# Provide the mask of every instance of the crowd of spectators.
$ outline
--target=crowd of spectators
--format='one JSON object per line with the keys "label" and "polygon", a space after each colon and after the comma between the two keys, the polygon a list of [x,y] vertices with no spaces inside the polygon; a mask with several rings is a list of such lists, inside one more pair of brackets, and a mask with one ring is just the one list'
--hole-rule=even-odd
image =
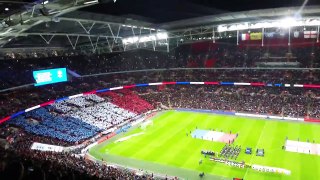
{"label": "crowd of spectators", "polygon": [[72,180],[79,179],[109,179],[120,180],[127,179],[125,180],[134,179],[139,180],[170,179],[165,177],[163,178],[155,177],[152,173],[148,174],[145,172],[141,174],[129,169],[120,168],[102,163],[98,163],[87,159],[83,157],[65,153],[59,153],[35,151],[31,151],[27,149],[23,149],[20,147],[14,147],[17,149],[4,149],[0,146],[0,172],[1,178],[6,179],[28,180],[35,179],[51,180],[52,179],[68,179]]}
{"label": "crowd of spectators", "polygon": [[[257,82],[286,84],[320,84],[319,79],[320,71],[312,70],[257,70],[183,70],[177,71],[171,70],[166,71],[150,72],[129,73],[100,76],[96,76],[77,79],[72,79],[69,82],[43,86],[44,87],[30,87],[7,91],[0,93],[0,117],[3,117],[38,104],[63,97],[94,90],[103,89],[103,88],[140,83],[158,82],[167,81],[189,81],[193,82],[214,81],[237,82]],[[295,88],[287,88],[293,91],[296,89],[299,91],[304,91],[304,89]],[[123,97],[124,100],[120,100],[119,103],[125,104],[127,98]],[[311,90],[317,95],[319,94],[317,90]]]}
{"label": "crowd of spectators", "polygon": [[319,67],[319,58],[320,50],[318,46],[310,47],[263,47],[259,46],[253,47],[248,47],[238,46],[234,44],[210,44],[210,43],[199,48],[193,44],[181,45],[173,51],[169,53],[163,52],[144,50],[136,50],[119,53],[101,54],[81,55],[49,57],[22,59],[9,59],[0,61],[0,89],[4,89],[26,84],[34,83],[32,75],[32,71],[41,69],[45,69],[61,67],[65,67],[81,75],[88,75],[111,72],[134,70],[157,69],[180,68],[199,68],[228,67],[226,68],[239,67],[244,68],[257,66],[256,62],[266,61],[277,62],[281,61],[288,62],[299,62],[299,67]]}
{"label": "crowd of spectators", "polygon": [[[138,170],[128,169],[107,165],[103,162],[96,163],[80,155],[72,154],[73,151],[69,152],[47,152],[32,150],[30,148],[33,142],[38,142],[62,146],[69,146],[74,145],[74,140],[82,140],[84,134],[91,132],[95,134],[101,131],[102,128],[108,128],[109,126],[105,127],[101,123],[103,118],[109,118],[110,124],[118,124],[137,115],[136,114],[113,104],[107,101],[120,98],[116,96],[110,96],[104,93],[103,98],[96,95],[89,95],[59,102],[60,106],[50,106],[31,111],[8,122],[0,126],[0,176],[6,179],[118,179],[138,179],[172,179],[167,177],[162,178],[149,174],[142,170]],[[126,94],[127,98],[133,97],[139,102],[134,102],[134,107],[140,107],[140,113],[148,111],[152,107],[148,102],[143,100],[131,92],[124,91],[120,94]],[[71,107],[68,111],[60,110],[66,107]],[[79,116],[80,120],[74,117]],[[145,104],[146,108],[142,108]]]}
{"label": "crowd of spectators", "polygon": [[154,107],[148,102],[142,99],[136,94],[129,90],[127,90],[123,89],[125,90],[120,90],[116,92],[110,92],[102,93],[101,96],[106,96],[111,98],[111,102],[116,105],[125,109],[127,109],[138,114],[144,113],[150,110],[154,109]]}
{"label": "crowd of spectators", "polygon": [[42,108],[32,111],[31,116],[28,112],[25,116],[19,116],[7,122],[13,125],[21,127],[26,131],[40,136],[50,137],[61,140],[74,143],[92,137],[98,133],[103,131],[97,127],[85,123],[80,119],[69,117],[63,117],[55,116],[46,111],[46,110]]}
{"label": "crowd of spectators", "polygon": [[[100,132],[105,131],[118,125],[123,123],[128,120],[131,120],[138,115],[149,110],[153,109],[152,105],[142,99],[138,96],[129,91],[122,91],[122,97],[115,93],[104,93],[103,96],[108,97],[107,100],[101,97],[92,94],[87,96],[74,98],[58,102],[52,105],[34,110],[10,120],[8,123],[16,126],[22,127],[27,132],[42,136],[49,137],[72,143],[77,143],[94,136]],[[112,102],[118,102],[119,106],[107,101],[110,98]]]}
{"label": "crowd of spectators", "polygon": [[198,85],[196,86],[174,86],[168,87],[162,90],[153,90],[146,92],[141,92],[141,96],[150,102],[155,106],[159,106],[159,103],[167,107],[178,108],[203,109],[218,110],[238,112],[245,112],[263,114],[269,114],[281,116],[297,117],[303,117],[307,116],[314,117],[320,117],[317,114],[318,111],[312,111],[318,108],[319,99],[315,96],[314,92],[302,89],[298,90],[281,88],[251,87],[220,86],[204,86]]}
{"label": "crowd of spectators", "polygon": [[66,113],[66,115],[72,117],[80,119],[84,121],[89,124],[94,125],[102,129],[108,129],[122,123],[127,120],[135,117],[137,114],[130,112],[127,110],[120,108],[117,106],[109,102],[104,102],[106,103],[100,103],[90,107],[85,108],[81,108],[77,111],[75,111],[71,113]]}
{"label": "crowd of spectators", "polygon": [[[123,90],[99,94],[103,97],[95,95],[90,95],[77,98],[54,104],[45,108],[41,108],[27,113],[8,122],[14,124],[21,126],[30,131],[34,130],[47,133],[52,132],[46,128],[52,128],[56,135],[60,131],[69,132],[73,136],[82,137],[83,133],[88,131],[81,130],[78,135],[77,129],[85,128],[93,131],[90,135],[84,138],[90,137],[103,129],[107,129],[135,116],[135,114],[140,114],[155,108],[161,104],[168,107],[221,110],[230,111],[280,115],[280,116],[301,117],[307,116],[317,118],[319,117],[319,92],[316,90],[310,90],[302,88],[257,87],[245,86],[230,86],[186,85],[169,85],[165,86],[159,86],[135,88],[135,91]],[[73,130],[67,130],[68,128]]]}
{"label": "crowd of spectators", "polygon": [[[29,123],[46,122],[51,116],[77,118],[72,116],[76,112],[86,113],[93,112],[96,122],[100,121],[99,113],[101,107],[117,107],[111,103],[117,103],[118,107],[128,110],[122,111],[115,110],[114,116],[119,115],[134,113],[142,113],[154,108],[161,104],[168,107],[175,107],[201,109],[208,109],[269,114],[294,117],[313,116],[318,117],[318,91],[299,88],[259,87],[243,86],[226,86],[190,85],[168,85],[166,86],[159,86],[135,88],[135,91],[125,90],[104,93],[100,96],[94,95],[79,97],[61,102],[56,105],[32,111],[22,117],[33,117],[24,121]],[[140,179],[131,171],[121,170],[108,166],[97,164],[82,158],[70,156],[70,154],[56,154],[33,151],[29,152],[31,142],[43,142],[58,145],[70,145],[72,143],[59,140],[58,138],[50,138],[33,134],[27,133],[28,128],[16,126],[11,127],[10,123],[3,126],[1,135],[9,142],[17,155],[14,162],[18,162],[15,166],[21,167],[21,176],[26,177],[34,176],[34,173],[40,173],[40,177],[77,178],[80,176],[88,178],[115,179],[129,179],[133,178]],[[55,131],[65,129],[62,124],[66,123],[59,120],[54,120]],[[11,165],[5,159],[3,164],[8,163],[8,169],[4,168],[1,171],[9,174]],[[76,119],[77,123],[82,122],[89,124],[95,123]],[[11,159],[10,152],[6,151],[4,156]],[[48,169],[54,168],[58,171],[53,172]],[[45,123],[49,127],[54,123]],[[69,110],[61,110],[68,106]],[[74,122],[70,120],[67,125]],[[172,78],[176,78],[177,72]],[[108,114],[113,112],[105,112]],[[80,117],[84,119],[88,118]]]}
{"label": "crowd of spectators", "polygon": [[[53,177],[57,179],[154,179],[152,175],[138,176],[134,173],[109,166],[98,164],[80,157],[76,157],[62,153],[58,154],[30,151],[31,142],[39,142],[64,146],[68,146],[91,137],[102,131],[115,126],[139,114],[144,113],[161,105],[171,108],[183,108],[206,109],[279,115],[279,116],[302,117],[306,116],[320,118],[320,103],[319,98],[320,92],[316,89],[312,90],[301,88],[260,87],[191,85],[187,86],[181,85],[169,86],[159,86],[135,88],[135,92],[126,90],[102,93],[101,97],[92,95],[71,99],[29,112],[10,121],[4,125],[0,125],[0,138],[5,140],[11,145],[4,151],[0,150],[0,178],[9,175],[15,175],[24,179],[31,179],[35,177],[46,179]],[[81,56],[83,55],[48,57],[40,59],[11,59],[0,61],[0,90],[34,82],[31,75],[33,70],[66,67],[81,75],[93,75],[88,77],[75,78],[70,76],[69,82],[39,87],[30,86],[1,92],[0,97],[0,118],[41,103],[67,96],[103,88],[142,83],[169,81],[197,81],[254,82],[298,84],[315,84],[319,83],[320,70],[311,70],[247,69],[256,66],[256,62],[267,61],[273,61],[275,57],[287,62],[299,62],[301,67],[319,67],[319,47],[274,48],[264,47],[245,48],[240,46],[221,44],[208,47],[204,46],[198,49],[188,45],[179,47],[172,53],[157,52],[141,50],[101,55]],[[171,70],[167,68],[195,68],[202,68],[221,67],[225,68],[240,67],[244,69]],[[94,75],[101,73],[144,69],[154,69],[151,71],[105,75]],[[163,68],[167,70],[155,70]]]}

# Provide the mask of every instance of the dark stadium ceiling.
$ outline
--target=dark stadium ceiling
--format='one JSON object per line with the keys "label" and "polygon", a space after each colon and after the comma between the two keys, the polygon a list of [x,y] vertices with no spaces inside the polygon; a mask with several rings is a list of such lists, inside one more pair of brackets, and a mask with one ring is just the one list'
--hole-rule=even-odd
{"label": "dark stadium ceiling", "polygon": [[[264,9],[284,7],[288,7],[301,6],[305,0],[267,0],[264,2],[257,0],[117,0],[116,3],[111,2],[92,6],[81,9],[79,10],[87,12],[92,12],[104,14],[108,14],[130,18],[141,18],[141,20],[147,20],[157,24],[185,19],[232,12],[244,11],[260,9]],[[308,0],[307,5],[320,5],[320,0]]]}
{"label": "dark stadium ceiling", "polygon": [[[205,27],[232,22],[278,18],[293,14],[293,12],[297,11],[304,1],[298,0],[273,0],[266,2],[247,0],[150,0],[110,0],[74,0],[30,0],[0,1],[0,48],[10,52],[10,48],[24,48],[26,49],[35,47],[46,48],[51,48],[55,47],[64,48],[76,48],[80,46],[88,46],[94,49],[98,47],[105,47],[110,50],[122,48],[121,39],[127,37],[155,33],[159,30],[166,30],[178,37],[184,34],[188,28],[202,28],[189,33],[199,33],[212,31],[205,28]],[[302,11],[303,15],[320,17],[320,6],[315,6],[311,7],[307,7]],[[315,5],[320,4],[319,0],[309,0],[306,5]],[[297,6],[294,8],[278,8],[281,7],[290,7]]]}
{"label": "dark stadium ceiling", "polygon": [[13,14],[21,12],[25,9],[25,7],[31,6],[37,2],[34,0],[3,0],[5,1],[0,0],[0,20],[5,18]]}

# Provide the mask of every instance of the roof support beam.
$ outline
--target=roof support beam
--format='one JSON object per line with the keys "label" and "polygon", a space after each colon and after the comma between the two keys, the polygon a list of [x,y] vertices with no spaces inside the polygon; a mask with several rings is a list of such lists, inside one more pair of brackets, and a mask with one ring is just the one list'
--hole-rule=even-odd
{"label": "roof support beam", "polygon": [[117,36],[115,37],[111,27],[109,23],[108,25],[109,29],[113,37],[113,42],[111,46],[111,49],[113,49],[115,41],[116,43],[117,41],[117,40],[119,37],[120,32],[122,25],[119,25],[118,27]]}
{"label": "roof support beam", "polygon": [[107,37],[116,39],[120,39],[123,37],[117,36],[119,37],[112,36],[101,34],[88,34],[72,33],[25,33],[21,32],[23,33],[7,33],[0,36],[8,37],[25,36],[41,36],[39,35],[48,36],[53,36],[51,35],[58,36],[64,36],[69,35],[67,36],[72,36],[89,37],[87,36],[94,37],[99,37],[97,36],[103,37]]}
{"label": "roof support beam", "polygon": [[92,51],[95,52],[97,48],[99,39],[100,38],[98,35],[95,45],[93,43],[90,36],[88,36],[90,42],[92,47]]}
{"label": "roof support beam", "polygon": [[113,53],[113,50],[111,46],[110,47],[110,43],[107,37],[106,38],[106,42],[107,40],[108,47],[111,53],[112,51]]}
{"label": "roof support beam", "polygon": [[[156,41],[152,40],[152,44],[154,52],[156,49]],[[150,29],[150,35],[152,35],[152,31]]]}
{"label": "roof support beam", "polygon": [[212,40],[214,44],[215,42],[215,35],[214,26],[212,29]]}
{"label": "roof support beam", "polygon": [[110,31],[112,35],[113,37],[114,35],[113,31],[109,23],[107,24]]}
{"label": "roof support beam", "polygon": [[[14,29],[12,34],[15,34],[10,37],[25,36],[27,35],[23,33],[23,32],[42,22],[47,21],[52,21],[52,19],[57,18],[62,15],[64,14],[84,7],[91,6],[90,4],[86,5],[75,5],[74,2],[64,2],[67,0],[56,0],[56,1],[48,3],[46,6],[49,10],[56,9],[58,13],[53,15],[47,16],[43,16],[39,13],[37,13],[37,9],[41,7],[42,8],[41,4],[32,3],[28,3],[28,5],[25,5],[26,11],[22,12],[16,13],[10,16],[12,20],[16,21],[20,21],[22,18],[25,21],[23,26],[18,23],[16,25],[9,27]],[[6,31],[7,26],[6,28],[4,25],[4,27],[0,29],[0,31]],[[4,45],[8,42],[0,42],[0,45]],[[4,23],[5,20],[1,20],[0,24]],[[78,0],[78,2],[83,2],[83,0]],[[77,21],[75,17],[73,21]],[[63,2],[63,4],[60,3]]]}
{"label": "roof support beam", "polygon": [[315,42],[319,43],[319,24],[317,27],[317,41]]}
{"label": "roof support beam", "polygon": [[[48,40],[44,37],[45,36],[40,34],[40,37],[47,43],[45,44],[50,44],[51,41],[55,35],[50,35],[52,36],[48,39],[50,40]],[[49,34],[48,36],[50,36]]]}
{"label": "roof support beam", "polygon": [[32,9],[31,16],[30,17],[32,18],[34,14],[35,8],[35,4]]}
{"label": "roof support beam", "polygon": [[[135,28],[131,27],[134,39],[136,36],[134,30],[134,29]],[[135,43],[137,48],[139,48],[139,41],[138,41]]]}
{"label": "roof support beam", "polygon": [[129,25],[139,27],[151,28],[152,24],[150,23],[144,25],[143,22],[132,23],[128,23],[116,22],[110,21],[110,18],[105,20],[100,18],[96,19],[93,18],[93,19],[77,17],[57,17],[61,20],[70,21],[79,21],[85,23],[90,23],[95,22],[97,24],[103,24],[108,25],[106,24],[119,25]]}
{"label": "roof support beam", "polygon": [[87,34],[90,34],[91,29],[92,29],[95,24],[95,23],[94,21],[91,26],[87,31],[87,27],[86,29],[83,24],[82,25],[81,21],[77,21],[81,26]]}
{"label": "roof support beam", "polygon": [[80,36],[77,36],[75,44],[74,45],[69,37],[69,35],[66,35],[66,36],[68,39],[70,43],[70,44],[74,50],[75,49],[76,49],[77,44],[79,37]]}
{"label": "roof support beam", "polygon": [[123,51],[126,51],[126,46],[123,42]]}

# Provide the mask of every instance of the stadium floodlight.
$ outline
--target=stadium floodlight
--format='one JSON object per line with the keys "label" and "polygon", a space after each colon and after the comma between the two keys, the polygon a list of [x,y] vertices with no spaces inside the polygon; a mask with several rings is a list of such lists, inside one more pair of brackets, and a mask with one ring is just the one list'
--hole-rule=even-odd
{"label": "stadium floodlight", "polygon": [[131,28],[133,26],[129,25],[121,25],[124,27],[130,27]]}
{"label": "stadium floodlight", "polygon": [[123,39],[123,43],[126,44],[132,44],[138,42],[139,38],[137,37],[131,37]]}
{"label": "stadium floodlight", "polygon": [[144,42],[153,41],[157,39],[156,36],[152,35],[148,36],[146,36],[140,37],[139,42]]}
{"label": "stadium floodlight", "polygon": [[294,18],[290,17],[288,17],[286,18],[281,20],[280,26],[284,28],[288,28],[296,25],[297,23],[297,22]]}
{"label": "stadium floodlight", "polygon": [[307,26],[319,26],[320,24],[320,20],[316,19],[310,19],[306,21],[305,24]]}
{"label": "stadium floodlight", "polygon": [[85,5],[89,4],[98,3],[98,0],[94,0],[90,1],[84,2]]}
{"label": "stadium floodlight", "polygon": [[161,32],[160,34],[160,32],[156,34],[158,40],[159,38],[159,40],[162,39],[167,39],[168,38],[168,34],[165,32]]}
{"label": "stadium floodlight", "polygon": [[140,43],[152,41],[159,40],[163,40],[168,38],[168,36],[167,32],[159,32],[155,34],[141,36],[137,36],[125,38],[122,39],[123,44],[128,45],[126,44]]}
{"label": "stadium floodlight", "polygon": [[218,25],[217,27],[217,31],[220,32],[232,31],[243,30],[252,29],[271,28],[287,28],[297,26],[320,26],[320,19],[316,18],[300,18],[289,17],[285,18],[276,20],[268,20],[257,22],[242,22],[238,23],[226,24]]}
{"label": "stadium floodlight", "polygon": [[228,29],[232,31],[237,30],[242,30],[249,29],[249,25],[246,21],[245,23],[236,24],[229,26],[229,28]]}
{"label": "stadium floodlight", "polygon": [[217,30],[219,31],[217,32],[221,32],[228,31],[228,27],[225,25],[219,25]]}

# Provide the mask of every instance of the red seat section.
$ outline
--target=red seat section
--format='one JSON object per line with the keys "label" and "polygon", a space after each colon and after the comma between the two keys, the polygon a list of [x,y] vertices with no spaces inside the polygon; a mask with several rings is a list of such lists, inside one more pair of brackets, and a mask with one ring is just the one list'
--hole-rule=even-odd
{"label": "red seat section", "polygon": [[124,90],[121,90],[113,92],[111,91],[99,94],[100,96],[109,97],[112,103],[120,107],[135,113],[140,114],[148,111],[154,109],[154,107],[148,102],[141,98],[136,94],[132,91],[126,89],[122,89]]}

